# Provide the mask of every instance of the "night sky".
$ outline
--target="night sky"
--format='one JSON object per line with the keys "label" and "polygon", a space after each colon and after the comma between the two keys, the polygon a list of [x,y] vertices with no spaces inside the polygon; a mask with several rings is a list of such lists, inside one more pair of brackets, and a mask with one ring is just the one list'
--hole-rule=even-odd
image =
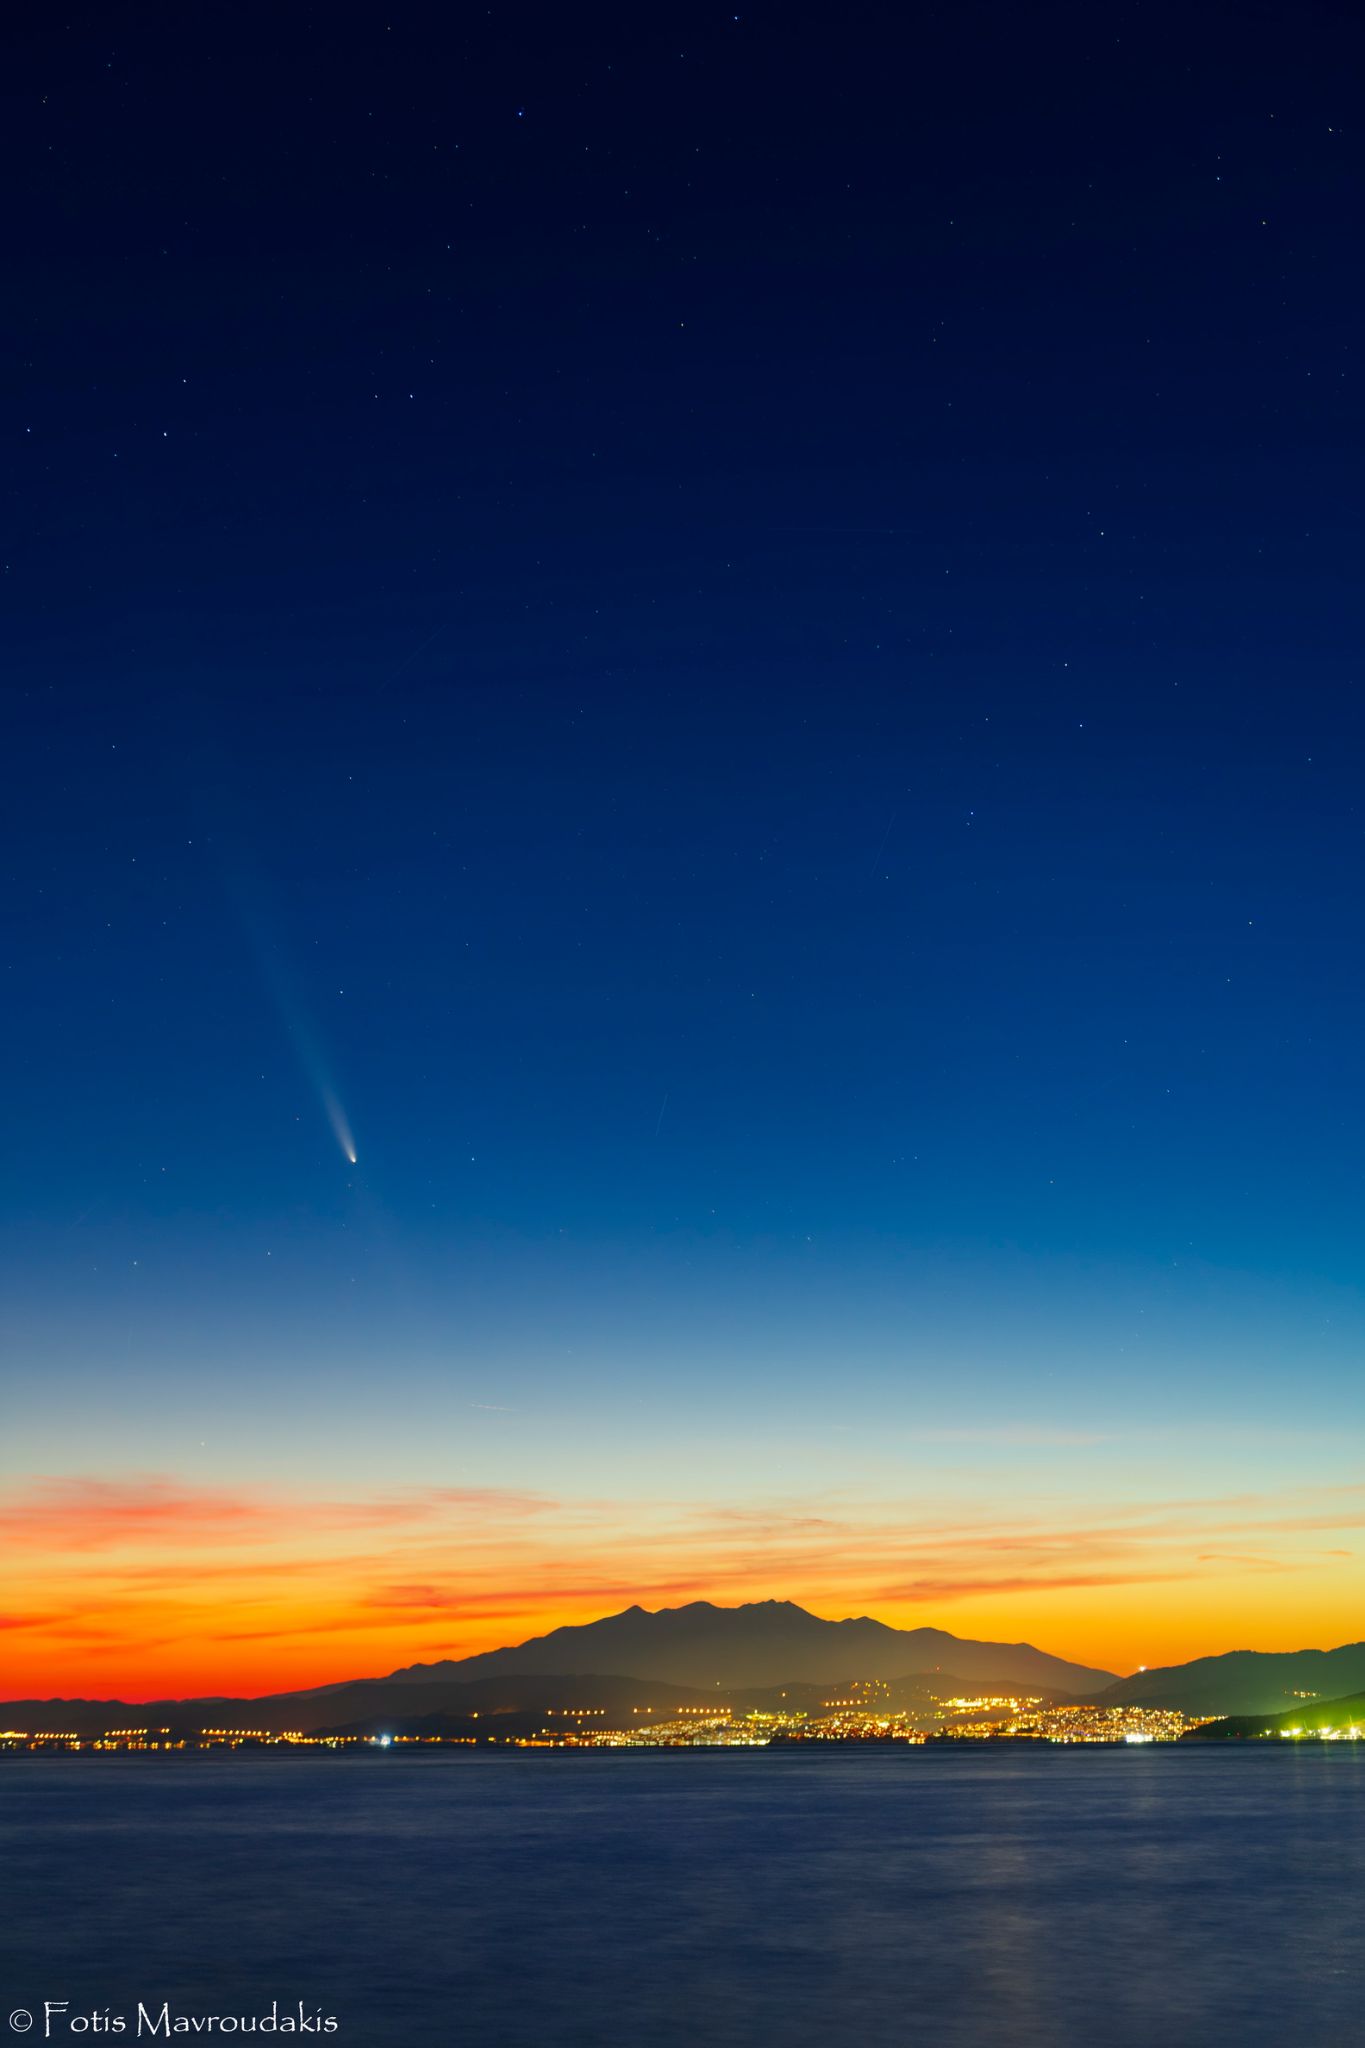
{"label": "night sky", "polygon": [[9,1364],[5,1529],[26,1547],[5,1689],[129,1693],[316,1682],[472,1650],[627,1604],[768,1597],[1043,1645],[1115,1669],[1224,1649],[1358,1638],[1363,1566],[1361,538],[1365,22],[1348,5],[460,8],[38,10],[7,30],[1,1336]]}

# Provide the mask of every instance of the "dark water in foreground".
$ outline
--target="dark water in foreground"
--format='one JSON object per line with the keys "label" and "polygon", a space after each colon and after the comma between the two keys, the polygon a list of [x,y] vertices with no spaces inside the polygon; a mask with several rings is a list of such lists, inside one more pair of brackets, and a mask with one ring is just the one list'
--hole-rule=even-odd
{"label": "dark water in foreground", "polygon": [[794,2048],[980,2044],[985,2048],[1365,2043],[1365,1745],[1290,1749],[953,1752],[722,1753],[8,1758],[0,1766],[0,1840],[5,1878],[0,2037],[11,2007],[34,2009],[39,2040],[44,1998],[125,2014],[135,2037],[137,2000],[200,2015],[319,2008],[338,2019],[337,2048],[469,2043],[481,2048],[687,2048],[772,2043]]}

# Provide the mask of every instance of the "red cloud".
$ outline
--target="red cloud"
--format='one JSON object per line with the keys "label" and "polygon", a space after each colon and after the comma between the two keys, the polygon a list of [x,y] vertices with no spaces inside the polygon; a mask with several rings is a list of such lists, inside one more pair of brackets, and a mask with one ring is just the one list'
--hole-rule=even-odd
{"label": "red cloud", "polygon": [[125,1481],[109,1481],[85,1477],[43,1479],[0,1509],[0,1531],[14,1539],[53,1548],[97,1548],[115,1542],[148,1538],[163,1539],[171,1533],[242,1528],[268,1519],[268,1510],[257,1500],[238,1494],[186,1487],[173,1480],[151,1476]]}
{"label": "red cloud", "polygon": [[328,1528],[398,1528],[452,1515],[479,1518],[536,1516],[556,1510],[560,1504],[543,1495],[506,1489],[432,1487],[349,1501],[299,1500],[267,1492],[196,1487],[155,1474],[112,1480],[83,1476],[42,1478],[0,1507],[0,1534],[51,1551],[93,1549],[144,1540],[187,1542],[232,1534],[272,1537]]}

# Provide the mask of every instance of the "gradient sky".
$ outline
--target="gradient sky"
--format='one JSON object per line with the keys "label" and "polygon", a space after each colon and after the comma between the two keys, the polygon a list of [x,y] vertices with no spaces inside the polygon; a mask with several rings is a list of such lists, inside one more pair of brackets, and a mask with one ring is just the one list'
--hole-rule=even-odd
{"label": "gradient sky", "polygon": [[6,639],[0,1274],[10,1694],[266,1690],[464,1653],[628,1604],[772,1597],[1041,1645],[1116,1670],[1230,1648],[1327,1645],[1365,1634],[1361,746],[1362,148],[1354,96],[1365,29],[1346,7],[816,8],[526,10],[356,9],[328,39],[272,14],[35,17],[9,39]]}

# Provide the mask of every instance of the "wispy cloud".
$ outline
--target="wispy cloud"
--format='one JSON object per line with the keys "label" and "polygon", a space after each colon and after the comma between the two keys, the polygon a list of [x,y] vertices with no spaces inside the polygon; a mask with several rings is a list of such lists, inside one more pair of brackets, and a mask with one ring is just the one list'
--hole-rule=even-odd
{"label": "wispy cloud", "polygon": [[78,1476],[41,1479],[0,1505],[0,1531],[9,1541],[50,1549],[99,1547],[122,1540],[165,1540],[170,1536],[237,1530],[260,1524],[266,1512],[260,1502],[242,1494],[188,1486],[175,1480],[153,1476],[123,1482]]}
{"label": "wispy cloud", "polygon": [[198,1539],[253,1539],[331,1530],[400,1529],[453,1515],[516,1520],[547,1514],[562,1505],[543,1495],[519,1490],[430,1486],[341,1500],[300,1496],[266,1489],[234,1490],[196,1486],[162,1475],[137,1475],[117,1481],[81,1476],[42,1477],[0,1502],[0,1534],[15,1542],[49,1551],[102,1549],[140,1543],[192,1545]]}

